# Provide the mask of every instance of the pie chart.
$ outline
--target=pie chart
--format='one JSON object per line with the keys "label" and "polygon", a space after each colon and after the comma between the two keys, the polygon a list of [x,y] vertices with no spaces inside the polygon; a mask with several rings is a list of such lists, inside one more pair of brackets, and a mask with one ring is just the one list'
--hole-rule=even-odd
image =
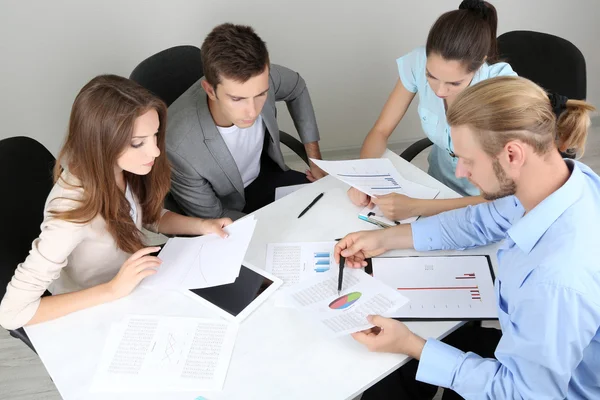
{"label": "pie chart", "polygon": [[361,292],[352,292],[347,294],[336,299],[329,304],[329,308],[337,310],[340,310],[348,308],[354,304],[361,296]]}

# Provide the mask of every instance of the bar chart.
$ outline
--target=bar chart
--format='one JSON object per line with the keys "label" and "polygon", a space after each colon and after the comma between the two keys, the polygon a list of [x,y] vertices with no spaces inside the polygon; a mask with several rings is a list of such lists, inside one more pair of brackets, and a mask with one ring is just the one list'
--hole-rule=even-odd
{"label": "bar chart", "polygon": [[414,257],[378,258],[373,260],[373,276],[400,292],[411,301],[394,315],[399,318],[463,319],[476,318],[496,318],[497,314],[493,282],[487,258],[482,256],[454,256],[450,257]]}
{"label": "bar chart", "polygon": [[330,252],[315,252],[313,258],[313,268],[315,272],[320,273],[326,272],[330,269],[331,261],[331,256]]}

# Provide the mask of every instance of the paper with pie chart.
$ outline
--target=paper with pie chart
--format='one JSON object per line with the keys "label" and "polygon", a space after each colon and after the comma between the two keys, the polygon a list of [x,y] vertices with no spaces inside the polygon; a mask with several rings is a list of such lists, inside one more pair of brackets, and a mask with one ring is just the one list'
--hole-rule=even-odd
{"label": "paper with pie chart", "polygon": [[129,315],[124,321],[112,326],[99,364],[90,389],[93,392],[140,392],[221,390],[227,373],[237,333],[237,325],[221,320],[196,318],[137,315]]}
{"label": "paper with pie chart", "polygon": [[289,305],[300,310],[310,319],[318,324],[330,336],[342,336],[372,327],[366,318],[369,315],[381,315],[388,316],[408,302],[407,298],[359,269],[345,268],[341,294],[337,293],[338,271],[337,267],[313,277],[286,289],[285,294]]}

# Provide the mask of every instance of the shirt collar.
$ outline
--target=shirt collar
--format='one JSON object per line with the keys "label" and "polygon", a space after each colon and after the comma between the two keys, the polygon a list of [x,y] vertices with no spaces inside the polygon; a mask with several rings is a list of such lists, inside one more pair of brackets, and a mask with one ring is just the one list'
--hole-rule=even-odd
{"label": "shirt collar", "polygon": [[519,248],[526,254],[530,253],[540,239],[549,228],[581,195],[585,181],[584,175],[575,162],[571,160],[565,160],[568,167],[572,172],[565,184],[545,199],[510,228],[507,233]]}
{"label": "shirt collar", "polygon": [[488,71],[489,66],[488,64],[484,62],[481,66],[474,74],[469,86],[473,86],[478,83],[482,80],[482,76],[485,77],[488,75],[487,69]]}

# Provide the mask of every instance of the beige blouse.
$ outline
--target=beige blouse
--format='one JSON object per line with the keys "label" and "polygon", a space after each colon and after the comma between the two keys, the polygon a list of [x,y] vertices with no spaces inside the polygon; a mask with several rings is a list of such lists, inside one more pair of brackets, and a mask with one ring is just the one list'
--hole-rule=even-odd
{"label": "beige blouse", "polygon": [[[82,224],[70,222],[55,218],[48,211],[73,209],[79,205],[75,200],[82,198],[82,189],[73,187],[59,180],[52,189],[45,204],[43,221],[40,235],[33,243],[29,255],[23,263],[19,264],[12,279],[8,285],[6,293],[0,304],[0,325],[7,329],[15,329],[24,325],[33,317],[39,306],[41,296],[47,288],[52,294],[58,294],[76,291],[95,286],[110,281],[130,255],[117,248],[115,240],[107,230],[105,220],[98,216],[88,223]],[[134,197],[136,212],[136,226],[141,230],[142,222],[142,212],[138,200]],[[62,176],[65,181],[78,186],[79,180],[65,171]]]}

